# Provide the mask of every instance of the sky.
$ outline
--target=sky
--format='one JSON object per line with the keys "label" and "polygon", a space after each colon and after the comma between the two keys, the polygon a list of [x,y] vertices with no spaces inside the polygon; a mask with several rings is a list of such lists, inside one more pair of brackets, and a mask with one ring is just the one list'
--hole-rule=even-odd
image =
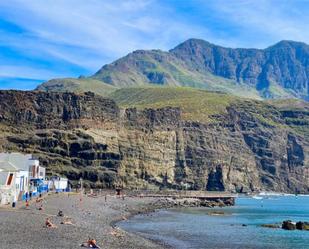
{"label": "sky", "polygon": [[309,43],[308,25],[309,21],[309,0],[136,0],[43,0],[0,0],[0,89],[18,89],[27,90],[34,89],[38,84],[53,78],[87,76],[92,75],[104,65],[113,61],[137,49],[155,49],[168,50],[190,38],[199,38],[219,45],[231,47],[265,48],[276,43],[281,40],[293,40]]}

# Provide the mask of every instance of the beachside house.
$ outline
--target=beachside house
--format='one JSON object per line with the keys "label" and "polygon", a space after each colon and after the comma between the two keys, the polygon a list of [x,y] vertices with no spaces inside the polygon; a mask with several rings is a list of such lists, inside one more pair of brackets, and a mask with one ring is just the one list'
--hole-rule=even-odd
{"label": "beachside house", "polygon": [[40,172],[43,172],[41,179],[45,178],[45,169],[40,169],[39,160],[33,158],[31,154],[11,153],[0,153],[0,203],[3,204],[14,203],[18,200],[26,199],[25,198],[32,190],[35,194],[35,186],[29,182],[33,179],[33,172],[29,173],[35,166],[35,174],[40,174]]}
{"label": "beachside house", "polygon": [[35,160],[29,168],[30,188],[31,194],[35,196],[48,191],[48,182],[46,181],[45,180],[46,169],[43,167],[39,165],[39,161],[37,160]]}
{"label": "beachside house", "polygon": [[67,191],[69,187],[68,180],[68,179],[64,177],[54,176],[50,178],[49,185],[49,189],[58,192],[63,192]]}
{"label": "beachside house", "polygon": [[18,187],[24,187],[26,186],[19,183],[18,185],[18,179],[20,180],[21,178],[22,172],[20,172],[18,168],[13,164],[9,162],[5,162],[1,161],[0,164],[0,203],[3,204],[7,204],[16,201],[17,197],[17,192]]}
{"label": "beachside house", "polygon": [[45,179],[46,169],[43,167],[39,165],[39,161],[37,160],[32,160],[34,161],[30,163],[33,165],[30,165],[29,169],[29,173],[30,179],[40,179],[44,180]]}

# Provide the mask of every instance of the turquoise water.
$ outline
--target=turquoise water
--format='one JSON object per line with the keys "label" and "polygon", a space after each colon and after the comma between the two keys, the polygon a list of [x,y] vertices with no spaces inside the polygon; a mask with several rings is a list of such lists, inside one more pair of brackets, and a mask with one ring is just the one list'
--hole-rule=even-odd
{"label": "turquoise water", "polygon": [[[171,210],[164,210],[148,215],[138,215],[127,221],[119,223],[119,226],[128,231],[136,233],[148,238],[159,240],[168,244],[175,248],[185,249],[192,248],[264,248],[277,248],[286,249],[290,248],[309,249],[309,231],[287,231],[280,229],[264,228],[259,225],[264,224],[269,224],[280,223],[284,220],[289,219],[295,221],[309,221],[309,196],[288,196],[283,197],[270,197],[259,200],[251,198],[237,198],[235,206],[215,209],[199,208],[191,208]],[[207,215],[207,213],[213,210],[217,210],[224,211],[225,215],[217,216]]]}

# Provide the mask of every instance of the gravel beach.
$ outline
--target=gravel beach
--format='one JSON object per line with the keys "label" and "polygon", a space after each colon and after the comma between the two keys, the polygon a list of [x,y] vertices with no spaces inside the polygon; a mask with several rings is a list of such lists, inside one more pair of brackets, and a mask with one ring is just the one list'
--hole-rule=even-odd
{"label": "gravel beach", "polygon": [[[95,238],[101,248],[117,249],[121,248],[130,249],[140,249],[144,248],[149,249],[165,248],[151,241],[138,236],[138,235],[128,233],[116,227],[114,224],[118,221],[137,213],[149,210],[154,199],[150,198],[127,197],[123,200],[122,198],[117,198],[113,195],[108,195],[106,202],[104,196],[95,198],[86,196],[83,196],[80,202],[80,194],[70,194],[66,193],[56,194],[52,193],[45,197],[44,209],[39,211],[35,202],[31,203],[28,209],[26,209],[24,203],[16,208],[0,208],[0,238],[1,242],[0,247],[4,249],[9,248],[16,249],[20,248],[24,249],[45,248],[81,248],[80,244],[88,239],[88,237]],[[57,217],[58,210],[62,210],[64,215],[72,218],[73,225],[66,225],[60,224],[64,217]],[[55,229],[45,228],[45,221],[46,217],[51,217],[51,221],[58,227]]]}

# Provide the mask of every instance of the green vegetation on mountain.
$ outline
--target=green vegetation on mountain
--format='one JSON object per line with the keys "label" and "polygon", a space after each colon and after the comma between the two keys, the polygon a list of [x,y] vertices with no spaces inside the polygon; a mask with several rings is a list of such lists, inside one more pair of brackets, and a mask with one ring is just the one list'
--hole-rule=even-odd
{"label": "green vegetation on mountain", "polygon": [[263,98],[281,98],[294,97],[308,99],[309,80],[308,76],[309,71],[308,67],[309,59],[309,46],[305,43],[290,41],[282,41],[272,46],[265,49],[243,49],[239,48],[235,49],[218,46],[199,39],[189,39],[169,52],[185,63],[187,68],[193,71],[197,71],[204,74],[209,73],[235,81],[238,83],[243,83],[257,90]]}
{"label": "green vegetation on mountain", "polygon": [[303,43],[290,41],[283,41],[265,49],[235,49],[218,46],[199,39],[189,39],[168,52],[157,50],[137,50],[110,64],[105,65],[91,77],[80,79],[58,79],[49,81],[38,87],[37,90],[58,91],[68,91],[79,92],[83,90],[91,91],[104,96],[117,88],[155,85],[192,87],[202,89],[225,92],[237,96],[258,99],[298,98],[308,100],[309,85],[309,46]]}
{"label": "green vegetation on mountain", "polygon": [[295,99],[285,100],[257,101],[259,100],[240,98],[220,92],[213,92],[191,88],[183,87],[131,87],[129,88],[122,88],[113,92],[108,96],[116,101],[117,104],[124,108],[136,108],[140,110],[151,108],[157,109],[167,107],[179,107],[182,111],[182,119],[190,121],[195,121],[205,123],[210,123],[217,122],[218,115],[226,114],[228,108],[234,108],[254,117],[257,121],[269,126],[286,129],[291,129],[302,135],[308,136],[309,128],[309,105],[307,102]]}
{"label": "green vegetation on mountain", "polygon": [[258,99],[260,98],[256,90],[244,84],[236,83],[235,81],[209,73],[202,73],[188,69],[186,65],[180,60],[176,58],[169,53],[158,50],[144,51],[146,50],[138,50],[118,60],[111,64],[105,66],[96,73],[92,78],[97,79],[112,85],[120,87],[156,85],[173,86],[179,86],[192,87],[201,89],[205,89],[213,91],[223,91],[234,95],[244,97],[242,96]]}
{"label": "green vegetation on mountain", "polygon": [[117,102],[123,108],[134,107],[138,109],[172,107],[180,107],[183,115],[183,119],[187,120],[204,122],[211,121],[214,114],[221,114],[226,112],[226,108],[230,103],[236,102],[237,98],[233,96],[218,92],[211,92],[197,89],[181,87],[145,87],[135,88],[123,88],[114,92],[109,96]]}
{"label": "green vegetation on mountain", "polygon": [[112,92],[113,91],[117,89],[117,87],[110,85],[94,79],[84,78],[74,79],[76,78],[65,78],[61,79],[53,79],[38,86],[36,90],[43,91],[64,92],[70,92],[81,93],[90,91],[102,96],[106,96]]}

